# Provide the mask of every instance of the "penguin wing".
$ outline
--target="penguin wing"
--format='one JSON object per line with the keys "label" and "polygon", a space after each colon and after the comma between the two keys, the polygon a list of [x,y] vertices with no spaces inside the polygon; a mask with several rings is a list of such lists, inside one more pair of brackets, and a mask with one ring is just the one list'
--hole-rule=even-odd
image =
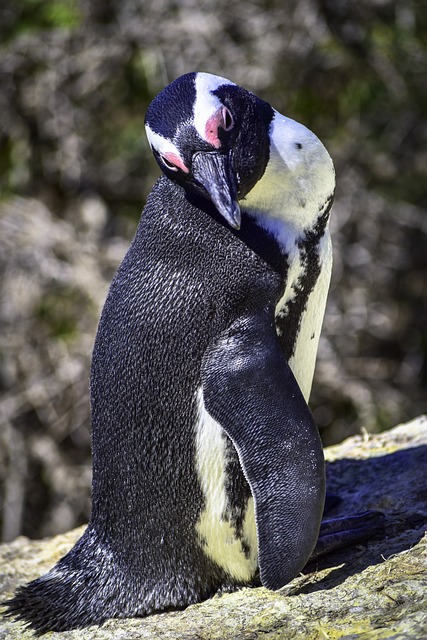
{"label": "penguin wing", "polygon": [[254,500],[258,542],[258,560],[262,584],[271,589],[278,589],[295,577],[307,562],[317,541],[324,503],[325,487],[323,450],[317,428],[292,372],[282,352],[271,317],[265,312],[238,319],[218,338],[205,355],[202,371],[203,394],[205,409],[224,429],[236,448],[243,471],[249,483]]}

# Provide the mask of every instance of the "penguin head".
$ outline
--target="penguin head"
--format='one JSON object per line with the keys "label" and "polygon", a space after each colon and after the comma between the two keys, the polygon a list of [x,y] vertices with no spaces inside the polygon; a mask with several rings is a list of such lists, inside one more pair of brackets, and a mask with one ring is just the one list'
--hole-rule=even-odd
{"label": "penguin head", "polygon": [[234,228],[240,228],[241,216],[238,201],[246,196],[262,176],[268,163],[270,146],[269,131],[274,112],[271,106],[248,91],[224,78],[205,73],[190,73],[178,78],[165,88],[152,102],[148,108],[145,121],[147,136],[154,155],[161,169],[168,177],[188,190],[209,198],[226,221]]}
{"label": "penguin head", "polygon": [[273,235],[283,237],[283,224],[295,223],[297,234],[313,226],[319,215],[332,200],[335,183],[331,158],[318,138],[304,126],[278,113],[267,103],[245,89],[224,78],[206,73],[199,72],[186,74],[178,78],[162,90],[148,107],[145,122],[148,140],[161,170],[172,180],[187,190],[208,198],[231,227],[239,230],[241,222],[240,202],[248,214]]}

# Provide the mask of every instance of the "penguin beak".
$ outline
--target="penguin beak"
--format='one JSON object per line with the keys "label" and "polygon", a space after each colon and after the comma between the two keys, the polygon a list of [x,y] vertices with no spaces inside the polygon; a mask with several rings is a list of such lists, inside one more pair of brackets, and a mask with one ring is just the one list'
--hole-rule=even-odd
{"label": "penguin beak", "polygon": [[239,205],[237,199],[237,193],[236,180],[233,169],[231,156],[214,152],[198,152],[194,154],[192,164],[192,172],[196,181],[203,186],[218,211],[225,219],[232,228],[239,230],[241,223],[241,214]]}

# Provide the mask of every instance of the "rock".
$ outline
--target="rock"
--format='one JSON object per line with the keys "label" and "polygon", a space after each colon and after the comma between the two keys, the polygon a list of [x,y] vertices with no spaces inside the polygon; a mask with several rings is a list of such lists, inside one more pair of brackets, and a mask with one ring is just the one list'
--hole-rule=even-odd
{"label": "rock", "polygon": [[[235,593],[218,596],[182,611],[154,615],[143,619],[111,620],[102,626],[58,634],[64,640],[142,639],[213,640],[302,638],[306,640],[339,639],[378,640],[388,638],[427,638],[427,538],[425,534],[427,519],[427,417],[422,417],[376,436],[357,436],[326,450],[329,490],[344,498],[333,514],[342,515],[369,509],[381,509],[387,516],[386,535],[356,548],[346,549],[314,565],[308,565],[303,574],[277,593],[261,588],[244,588]],[[81,528],[48,540],[32,541],[22,537],[0,547],[0,600],[10,596],[16,586],[40,575],[56,562],[83,532]],[[0,623],[0,640],[24,640],[34,637],[21,624],[3,619]]]}

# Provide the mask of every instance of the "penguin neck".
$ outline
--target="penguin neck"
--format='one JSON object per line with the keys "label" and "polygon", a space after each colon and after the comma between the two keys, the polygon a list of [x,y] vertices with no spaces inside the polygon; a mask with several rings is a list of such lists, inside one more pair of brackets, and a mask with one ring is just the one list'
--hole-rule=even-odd
{"label": "penguin neck", "polygon": [[290,257],[308,237],[314,242],[315,236],[320,240],[324,233],[327,225],[335,187],[335,174],[331,158],[322,143],[312,132],[302,125],[276,112],[270,126],[270,157],[262,177],[241,203],[242,210],[262,229],[275,239],[282,253]]}
{"label": "penguin neck", "polygon": [[255,218],[246,214],[245,210],[242,206],[242,215],[241,226],[239,230],[231,228],[224,218],[217,210],[210,200],[194,192],[185,191],[185,196],[189,203],[210,216],[219,225],[227,230],[227,232],[245,244],[251,250],[261,258],[275,271],[283,276],[285,274],[288,265],[287,256],[283,251],[275,237],[265,229],[259,226]]}
{"label": "penguin neck", "polygon": [[[270,129],[270,158],[262,177],[241,204],[242,211],[252,227],[251,234],[261,248],[259,252],[271,264],[273,255],[275,263],[274,268],[283,276],[283,287],[280,297],[276,302],[275,324],[284,354],[308,403],[314,371],[317,349],[329,285],[332,262],[332,255],[328,224],[335,186],[335,179],[332,161],[324,146],[308,129],[276,113]],[[276,245],[274,251],[267,255],[272,243]],[[242,223],[242,234],[248,233]]]}

